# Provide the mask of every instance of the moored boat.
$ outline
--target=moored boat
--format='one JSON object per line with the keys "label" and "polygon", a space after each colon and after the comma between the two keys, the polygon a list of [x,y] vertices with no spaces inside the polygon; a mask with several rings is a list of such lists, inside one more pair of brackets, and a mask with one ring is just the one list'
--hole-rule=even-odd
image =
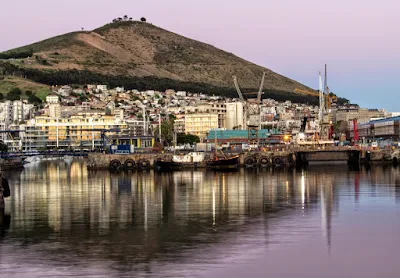
{"label": "moored boat", "polygon": [[202,152],[191,152],[187,154],[173,155],[172,160],[174,162],[182,164],[183,167],[188,168],[194,168],[198,167],[203,163],[205,158],[205,154]]}
{"label": "moored boat", "polygon": [[182,164],[177,162],[171,161],[169,161],[157,160],[154,165],[155,170],[160,171],[171,171],[178,170],[182,169]]}
{"label": "moored boat", "polygon": [[215,156],[210,160],[206,162],[207,167],[214,170],[235,170],[239,169],[239,157],[240,156],[237,155],[230,157],[225,157],[221,158],[217,156]]}

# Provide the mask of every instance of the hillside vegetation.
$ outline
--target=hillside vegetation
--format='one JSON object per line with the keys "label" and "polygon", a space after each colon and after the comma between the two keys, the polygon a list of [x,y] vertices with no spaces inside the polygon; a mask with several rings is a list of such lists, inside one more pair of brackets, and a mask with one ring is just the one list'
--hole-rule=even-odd
{"label": "hillside vegetation", "polygon": [[29,45],[0,53],[0,58],[5,57],[0,64],[0,73],[12,74],[26,77],[34,81],[50,85],[98,83],[105,83],[111,86],[124,86],[128,89],[156,89],[160,90],[174,89],[234,96],[238,96],[233,86],[232,76],[236,75],[244,92],[257,90],[263,72],[266,72],[264,87],[264,97],[270,97],[279,100],[287,100],[316,103],[319,99],[306,95],[292,94],[295,88],[310,90],[311,89],[295,81],[207,44],[181,36],[145,22],[129,21],[110,23],[92,31],[74,32],[52,38]]}
{"label": "hillside vegetation", "polygon": [[[14,89],[18,88],[23,92],[30,91],[35,95],[42,100],[45,100],[46,97],[50,92],[49,86],[28,80],[23,78],[12,76],[0,76],[0,92],[3,96],[7,96],[8,93]],[[22,96],[23,98],[27,98],[27,97],[24,93]]]}

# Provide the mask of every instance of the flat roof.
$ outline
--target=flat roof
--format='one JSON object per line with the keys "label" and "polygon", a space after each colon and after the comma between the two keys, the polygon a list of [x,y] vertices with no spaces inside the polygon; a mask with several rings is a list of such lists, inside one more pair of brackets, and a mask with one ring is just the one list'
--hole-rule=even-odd
{"label": "flat roof", "polygon": [[400,121],[400,116],[394,116],[396,117],[392,117],[381,119],[370,121],[366,123],[360,124],[360,126],[364,126],[372,124],[381,123],[392,121]]}

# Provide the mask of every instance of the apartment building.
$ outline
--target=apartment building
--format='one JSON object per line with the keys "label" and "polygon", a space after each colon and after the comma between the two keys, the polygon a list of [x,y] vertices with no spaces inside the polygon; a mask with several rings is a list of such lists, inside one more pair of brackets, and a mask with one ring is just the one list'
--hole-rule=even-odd
{"label": "apartment building", "polygon": [[10,101],[8,100],[3,103],[0,103],[0,123],[1,123],[7,128],[10,124],[17,123],[17,124],[21,122],[26,120],[32,112],[34,108],[34,106],[35,105],[26,103],[21,100]]}
{"label": "apartment building", "polygon": [[[47,116],[38,116],[28,122],[25,128],[25,132],[21,134],[22,145],[24,150],[50,149],[55,148],[83,148],[92,149],[102,146],[102,137],[101,130],[116,129],[122,130],[129,128],[125,122],[117,121],[114,115],[107,115],[97,112],[95,116],[83,112],[68,118],[54,118]],[[116,132],[110,131],[105,136],[111,136],[116,135]]]}
{"label": "apartment building", "polygon": [[185,117],[185,132],[188,134],[192,134],[196,135],[200,137],[200,139],[204,139],[211,128],[212,129],[218,128],[218,114],[204,113],[197,113],[195,114],[186,114]]}
{"label": "apartment building", "polygon": [[221,128],[226,128],[226,104],[224,103],[196,103],[196,105],[192,106],[186,106],[185,109],[185,115],[193,113],[198,114],[202,113],[207,114],[216,114],[218,119],[218,127]]}

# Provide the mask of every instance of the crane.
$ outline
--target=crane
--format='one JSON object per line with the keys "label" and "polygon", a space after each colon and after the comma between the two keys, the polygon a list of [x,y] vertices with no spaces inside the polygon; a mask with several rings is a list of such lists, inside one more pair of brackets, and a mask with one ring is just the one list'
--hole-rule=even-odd
{"label": "crane", "polygon": [[[325,102],[325,107],[329,109],[331,108],[332,104],[336,102],[337,101],[337,97],[336,95],[330,94],[328,95],[324,94]],[[294,93],[311,95],[314,96],[320,96],[320,93],[316,91],[310,91],[302,89],[296,88],[295,87]]]}
{"label": "crane", "polygon": [[264,84],[265,77],[266,73],[264,71],[259,88],[257,94],[257,98],[253,99],[249,99],[245,100],[239,86],[236,76],[233,76],[234,85],[238,94],[239,98],[243,104],[244,110],[244,121],[246,124],[248,131],[248,137],[250,142],[259,144],[258,132],[260,128],[261,118],[261,113],[260,108],[262,91]]}
{"label": "crane", "polygon": [[310,91],[296,88],[294,91],[296,93],[300,93],[308,95],[319,96],[319,102],[318,125],[318,133],[321,138],[331,138],[331,110],[330,110],[332,102],[337,100],[337,97],[329,92],[329,88],[327,84],[327,67],[325,64],[324,84],[322,84],[322,80],[321,73],[319,73],[319,92],[314,91]]}

